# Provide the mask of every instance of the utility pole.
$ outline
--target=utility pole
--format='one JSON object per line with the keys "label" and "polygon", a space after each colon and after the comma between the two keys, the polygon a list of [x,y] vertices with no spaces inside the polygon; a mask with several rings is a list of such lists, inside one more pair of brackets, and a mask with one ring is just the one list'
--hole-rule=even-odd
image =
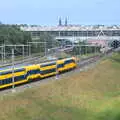
{"label": "utility pole", "polygon": [[57,62],[58,59],[56,59],[56,79],[60,78],[58,76],[59,72],[58,74]]}
{"label": "utility pole", "polygon": [[80,56],[82,56],[82,46],[80,46]]}
{"label": "utility pole", "polygon": [[47,54],[46,45],[46,41],[44,44],[45,44],[45,57]]}
{"label": "utility pole", "polygon": [[[25,47],[31,46],[29,45],[22,45],[24,44],[19,45],[15,45],[9,44],[10,45],[4,45],[4,55],[5,53],[5,46],[7,47],[11,47],[13,49],[14,47],[14,51],[17,47],[21,47],[22,49],[22,56],[24,61],[25,53]],[[16,51],[17,51],[17,50],[16,49]]]}
{"label": "utility pole", "polygon": [[23,46],[23,63],[24,61],[24,44]]}
{"label": "utility pole", "polygon": [[85,52],[86,50],[86,56],[87,54],[87,44],[85,48],[86,48]]}
{"label": "utility pole", "polygon": [[15,88],[14,90],[15,87],[14,82],[14,48],[12,48],[12,92],[15,92]]}
{"label": "utility pole", "polygon": [[95,46],[95,55],[96,53],[96,44]]}
{"label": "utility pole", "polygon": [[[43,43],[44,45],[44,49],[45,55],[44,53],[45,57],[47,53],[46,44],[48,42],[27,42],[30,44],[39,44]],[[30,48],[29,53],[31,50]]]}
{"label": "utility pole", "polygon": [[2,44],[1,49],[2,49],[1,52],[2,50],[1,54],[2,60],[2,64],[4,61],[4,55],[3,57],[4,46]]}
{"label": "utility pole", "polygon": [[29,56],[31,56],[31,47],[29,42]]}
{"label": "utility pole", "polygon": [[5,62],[6,57],[4,56],[6,56],[5,52],[6,54],[5,48],[5,44],[3,45],[4,47],[3,53],[4,61]]}

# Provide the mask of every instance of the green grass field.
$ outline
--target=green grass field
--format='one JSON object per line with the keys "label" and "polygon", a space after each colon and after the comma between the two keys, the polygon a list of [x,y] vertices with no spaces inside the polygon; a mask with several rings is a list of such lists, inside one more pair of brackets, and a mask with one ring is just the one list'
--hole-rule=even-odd
{"label": "green grass field", "polygon": [[120,120],[120,54],[116,54],[111,57],[112,58],[106,59],[104,60],[99,63],[96,68],[89,70],[85,72],[78,73],[78,72],[60,79],[60,81],[55,81],[49,82],[38,87],[25,90],[24,92],[4,96],[0,96],[0,120]]}

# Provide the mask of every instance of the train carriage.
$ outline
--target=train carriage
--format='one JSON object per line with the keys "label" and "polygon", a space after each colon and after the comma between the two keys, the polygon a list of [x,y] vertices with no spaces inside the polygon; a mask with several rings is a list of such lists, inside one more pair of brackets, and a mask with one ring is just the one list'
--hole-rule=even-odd
{"label": "train carriage", "polygon": [[56,61],[53,62],[43,63],[40,65],[40,73],[42,78],[54,75],[56,74]]}
{"label": "train carriage", "polygon": [[26,77],[27,81],[30,81],[37,78],[41,78],[40,71],[40,65],[36,64],[38,65],[33,65],[27,66],[25,67],[26,71]]}
{"label": "train carriage", "polygon": [[[17,85],[30,81],[32,81],[38,78],[43,78],[51,76],[65,71],[70,70],[76,67],[77,66],[76,63],[76,59],[73,57],[69,58],[68,58],[55,61],[43,63],[34,65],[24,66],[20,68],[20,67],[14,69],[14,73],[12,72],[12,68],[4,70],[0,70],[0,89],[8,87],[13,85]],[[14,84],[13,81],[13,76],[14,78]]]}
{"label": "train carriage", "polygon": [[[14,73],[12,73],[12,69],[11,69],[0,71],[0,88],[4,88],[10,86],[12,86],[14,84],[15,85],[26,82],[27,81],[26,78],[26,73],[25,68],[16,68],[15,70],[14,68]],[[12,78],[14,75],[14,82],[13,84]]]}

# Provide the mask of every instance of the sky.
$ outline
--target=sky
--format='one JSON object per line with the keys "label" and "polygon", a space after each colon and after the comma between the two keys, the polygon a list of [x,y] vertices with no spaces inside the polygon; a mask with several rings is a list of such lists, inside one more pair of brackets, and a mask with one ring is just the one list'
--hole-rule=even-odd
{"label": "sky", "polygon": [[58,25],[58,20],[60,16],[64,24],[65,17],[69,18],[68,19],[68,24],[90,25],[99,24],[109,25],[118,24],[116,25],[120,24],[120,0],[0,0],[0,20],[2,23],[9,24],[33,24],[45,26],[54,26]]}

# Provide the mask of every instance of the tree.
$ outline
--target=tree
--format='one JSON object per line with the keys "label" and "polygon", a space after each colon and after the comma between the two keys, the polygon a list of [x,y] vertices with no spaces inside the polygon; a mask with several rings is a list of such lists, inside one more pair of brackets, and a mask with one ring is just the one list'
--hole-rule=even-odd
{"label": "tree", "polygon": [[[45,32],[44,32],[40,35],[39,39],[33,41],[36,42],[40,42],[42,43],[38,43],[36,46],[36,44],[32,44],[32,47],[33,45],[35,49],[34,50],[33,48],[33,52],[45,52],[45,46],[47,51],[48,49],[53,48],[59,46],[59,42],[55,40],[53,36]],[[35,48],[35,47],[36,47],[37,48]]]}
{"label": "tree", "polygon": [[[6,44],[4,45],[13,44],[11,45],[18,44],[27,44],[28,40],[30,42],[32,40],[30,34],[30,33],[19,30],[21,29],[16,25],[7,25],[1,24],[0,27],[0,45]],[[6,50],[6,52],[9,52],[7,53],[11,52],[10,47],[7,47]],[[21,52],[22,55],[21,49],[19,47],[18,51]]]}

